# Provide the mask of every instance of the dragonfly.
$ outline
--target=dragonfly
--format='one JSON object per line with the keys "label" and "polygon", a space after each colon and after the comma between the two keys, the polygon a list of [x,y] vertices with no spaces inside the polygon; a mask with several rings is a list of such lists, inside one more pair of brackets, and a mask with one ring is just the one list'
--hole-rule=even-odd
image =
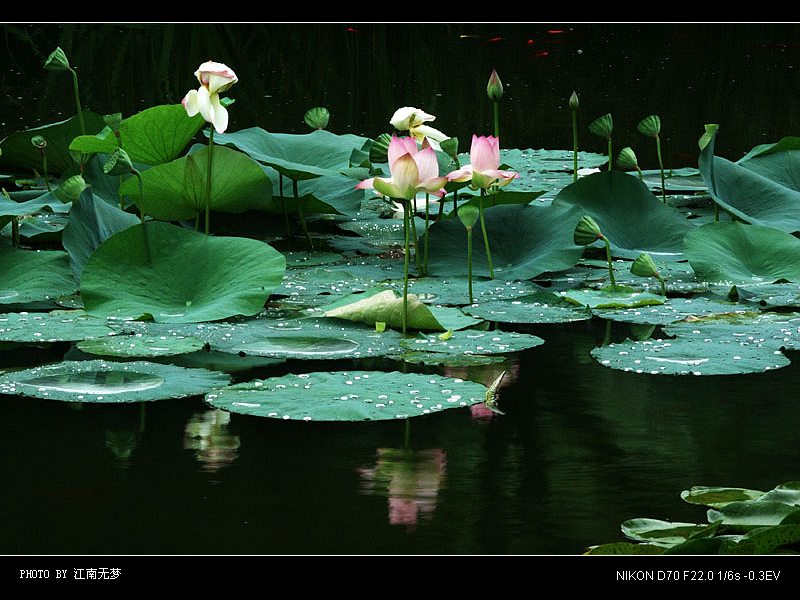
{"label": "dragonfly", "polygon": [[506,373],[504,369],[488,388],[485,396],[484,405],[493,412],[502,415],[506,414],[500,410],[497,404],[497,391]]}

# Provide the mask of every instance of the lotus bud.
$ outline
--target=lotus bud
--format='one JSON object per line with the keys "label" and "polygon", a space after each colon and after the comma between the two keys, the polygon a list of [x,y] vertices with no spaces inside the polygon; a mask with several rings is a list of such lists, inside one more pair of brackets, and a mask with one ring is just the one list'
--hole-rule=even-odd
{"label": "lotus bud", "polygon": [[388,162],[388,150],[391,140],[391,135],[387,133],[383,133],[375,138],[370,149],[369,158],[371,163],[384,163]]}
{"label": "lotus bud", "polygon": [[71,70],[69,62],[63,50],[58,46],[48,57],[45,62],[43,67],[47,70],[59,71],[64,70]]}
{"label": "lotus bud", "polygon": [[31,138],[31,144],[36,148],[40,150],[44,150],[47,146],[47,142],[45,138],[40,135],[36,135]]}
{"label": "lotus bud", "polygon": [[600,137],[608,139],[611,135],[613,130],[613,120],[611,114],[607,113],[591,122],[588,126],[590,132]]}
{"label": "lotus bud", "polygon": [[114,113],[112,114],[104,115],[103,118],[104,123],[115,133],[115,135],[119,133],[122,120],[122,116],[121,113]]}
{"label": "lotus bud", "polygon": [[581,246],[587,246],[598,240],[603,238],[600,228],[596,221],[590,215],[584,215],[578,223],[574,232],[574,244]]}
{"label": "lotus bud", "polygon": [[55,196],[64,203],[67,203],[76,201],[87,186],[86,182],[81,175],[75,175],[63,181],[55,191]]}
{"label": "lotus bud", "polygon": [[452,137],[442,141],[440,145],[442,150],[449,156],[455,160],[457,160],[458,148],[458,137]]}
{"label": "lotus bud", "polygon": [[502,98],[504,89],[503,90],[503,85],[495,69],[493,69],[487,84],[487,94],[490,100],[497,102]]}
{"label": "lotus bud", "polygon": [[616,162],[621,169],[626,170],[638,169],[638,160],[633,150],[629,147],[625,147],[620,152]]}
{"label": "lotus bud", "polygon": [[304,120],[307,125],[313,129],[321,130],[326,128],[329,122],[330,116],[329,110],[324,107],[314,107],[307,111],[304,116]]}
{"label": "lotus bud", "polygon": [[701,151],[703,151],[708,144],[715,136],[719,128],[719,124],[705,124],[705,132],[698,141],[698,144]]}
{"label": "lotus bud", "polygon": [[656,137],[660,134],[661,124],[660,117],[657,115],[650,115],[640,121],[637,126],[639,132],[647,136]]}
{"label": "lotus bud", "polygon": [[569,106],[571,110],[575,111],[578,109],[579,105],[579,101],[577,93],[573,91],[569,99]]}
{"label": "lotus bud", "polygon": [[630,270],[632,274],[641,277],[654,277],[658,276],[658,270],[654,261],[650,255],[646,253],[641,253],[632,264]]}
{"label": "lotus bud", "polygon": [[113,153],[111,153],[103,167],[104,174],[113,175],[118,175],[131,174],[134,170],[131,159],[130,158],[126,151],[121,148],[116,148]]}
{"label": "lotus bud", "polygon": [[458,217],[467,230],[471,230],[475,226],[480,214],[479,209],[471,205],[464,205],[458,209]]}

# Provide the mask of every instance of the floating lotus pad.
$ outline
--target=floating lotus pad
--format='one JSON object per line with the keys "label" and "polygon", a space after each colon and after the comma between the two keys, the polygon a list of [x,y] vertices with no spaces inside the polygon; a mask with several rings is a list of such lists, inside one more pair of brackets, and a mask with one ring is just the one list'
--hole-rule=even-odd
{"label": "floating lotus pad", "polygon": [[725,340],[720,342],[710,339],[685,339],[679,338],[672,340],[649,340],[632,342],[628,341],[596,348],[591,351],[592,357],[602,365],[622,371],[657,375],[726,375],[749,373],[759,373],[787,366],[790,362],[781,352],[766,344],[742,344]]}
{"label": "floating lotus pad", "polygon": [[684,242],[685,253],[699,280],[710,282],[755,285],[761,283],[770,284],[784,279],[800,283],[800,240],[785,232],[769,227],[729,222],[708,224],[698,228],[686,235]]}
{"label": "floating lotus pad", "polygon": [[230,373],[235,373],[270,367],[285,363],[285,359],[278,359],[255,356],[240,356],[235,354],[217,351],[200,351],[189,354],[185,354],[169,358],[169,363],[190,368],[199,368]]}
{"label": "floating lotus pad", "polygon": [[29,251],[0,245],[0,304],[13,304],[43,301],[74,293],[77,289],[77,285],[70,270],[67,253],[59,251]]}
{"label": "floating lotus pad", "polygon": [[638,544],[627,542],[617,542],[592,546],[583,554],[590,555],[656,555],[663,554],[665,547],[652,544]]}
{"label": "floating lotus pad", "polygon": [[709,525],[701,525],[690,523],[671,522],[645,518],[625,520],[621,525],[622,533],[628,538],[653,544],[668,547],[684,542],[693,535],[699,534],[708,529]]}
{"label": "floating lotus pad", "polygon": [[[378,322],[386,323],[387,327],[401,328],[403,323],[404,304],[402,296],[398,297],[393,290],[374,289],[362,294],[354,294],[348,295],[323,308],[326,316],[374,325]],[[435,307],[424,304],[413,294],[409,294],[407,299],[408,319],[407,325],[409,329],[435,331],[458,330],[473,326],[482,320],[469,317],[456,308]]]}
{"label": "floating lotus pad", "polygon": [[395,372],[365,371],[361,372],[320,372],[288,375],[238,384],[206,394],[206,400],[212,407],[243,414],[289,420],[320,421],[361,421],[403,419],[471,405],[484,401],[487,388],[477,383],[433,375],[411,374]]}
{"label": "floating lotus pad", "polygon": [[691,489],[682,491],[680,496],[686,503],[709,506],[716,508],[735,501],[756,500],[766,493],[762,491],[743,488],[699,486],[693,486]]}
{"label": "floating lotus pad", "polygon": [[800,315],[793,313],[765,313],[752,313],[712,316],[686,322],[673,323],[664,329],[667,335],[674,335],[687,340],[701,340],[705,343],[712,340],[723,344],[757,345],[774,349],[783,348],[790,350],[800,350]]}
{"label": "floating lotus pad", "polygon": [[645,292],[640,292],[623,286],[609,287],[598,290],[585,289],[562,291],[558,295],[568,302],[593,309],[606,308],[614,309],[619,308],[629,308],[662,304],[666,301],[666,297]]}
{"label": "floating lotus pad", "polygon": [[102,338],[115,335],[115,331],[107,326],[106,320],[90,316],[83,311],[68,311],[57,310],[46,313],[30,312],[0,314],[0,341],[28,343],[73,341],[84,340],[88,338]]}
{"label": "floating lotus pad", "polygon": [[[426,277],[409,281],[409,290],[415,294],[424,302],[445,305],[463,306],[469,304],[468,282],[467,278],[439,277]],[[473,299],[477,302],[497,301],[517,298],[541,291],[541,287],[529,281],[511,281],[503,279],[488,280],[476,278],[473,282]],[[380,284],[402,292],[402,280]]]}
{"label": "floating lotus pad", "polygon": [[71,402],[114,403],[148,401],[172,398],[178,398],[203,394],[214,388],[228,385],[230,377],[223,373],[201,369],[191,369],[149,362],[130,362],[120,363],[96,360],[92,361],[70,361],[13,372],[0,376],[0,394],[20,395]]}
{"label": "floating lotus pad", "polygon": [[305,267],[331,264],[339,261],[343,258],[341,254],[330,252],[289,251],[282,253],[286,260],[287,268]]}
{"label": "floating lotus pad", "polygon": [[701,296],[695,296],[691,298],[676,297],[668,299],[662,304],[619,309],[596,309],[592,312],[595,316],[613,321],[640,324],[665,325],[691,317],[701,317],[719,314],[742,314],[753,309],[746,306],[734,303],[728,303]]}
{"label": "floating lotus pad", "polygon": [[731,502],[717,508],[709,509],[707,515],[709,522],[721,520],[723,525],[734,525],[740,527],[758,527],[780,525],[788,516],[793,515],[789,522],[800,516],[800,506],[788,504],[782,502],[758,499],[754,501],[741,501]]}
{"label": "floating lotus pad", "polygon": [[434,352],[456,355],[474,354],[481,355],[509,353],[524,350],[542,345],[544,340],[536,336],[522,333],[499,331],[490,331],[486,332],[471,330],[453,332],[452,336],[445,340],[441,340],[436,336],[403,339],[399,344],[404,348],[415,351]]}
{"label": "floating lotus pad", "polygon": [[468,314],[490,321],[509,323],[527,323],[531,324],[540,323],[564,323],[592,319],[591,311],[577,309],[564,304],[557,296],[552,295],[550,302],[532,300],[545,295],[534,296],[529,300],[524,297],[516,300],[479,303],[462,309]]}
{"label": "floating lotus pad", "polygon": [[253,239],[206,236],[163,222],[147,222],[116,233],[102,244],[89,259],[82,274],[81,293],[87,312],[94,315],[136,318],[149,313],[155,321],[174,323],[208,321],[226,318],[236,314],[253,315],[260,311],[271,292],[280,282],[285,269],[285,260],[281,254],[266,244]]}
{"label": "floating lotus pad", "polygon": [[508,356],[500,355],[456,354],[448,354],[433,352],[421,352],[409,350],[401,354],[387,356],[387,358],[399,361],[413,364],[430,365],[438,365],[450,367],[461,367],[476,366],[501,363],[507,360]]}
{"label": "floating lotus pad", "polygon": [[783,307],[800,308],[800,286],[792,283],[781,283],[777,284],[763,284],[753,287],[741,286],[737,286],[737,292],[740,300],[744,300],[748,302],[756,303],[762,306],[771,307]]}
{"label": "floating lotus pad", "polygon": [[149,357],[172,356],[195,352],[204,348],[207,343],[196,337],[170,336],[117,335],[117,336],[87,340],[78,343],[77,347],[84,352],[96,355],[122,357]]}

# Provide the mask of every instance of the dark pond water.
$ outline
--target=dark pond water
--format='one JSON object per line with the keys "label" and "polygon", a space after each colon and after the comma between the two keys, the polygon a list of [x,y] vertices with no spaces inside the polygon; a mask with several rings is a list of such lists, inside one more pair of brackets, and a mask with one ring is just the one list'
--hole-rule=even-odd
{"label": "dark pond water", "polygon": [[[125,406],[87,406],[5,397],[0,431],[3,481],[0,553],[581,553],[587,545],[620,539],[619,522],[636,516],[702,522],[704,510],[681,503],[677,493],[692,485],[726,485],[768,489],[781,482],[800,479],[800,363],[762,375],[676,378],[620,373],[597,365],[588,354],[606,335],[605,323],[594,322],[521,329],[544,337],[546,344],[513,357],[500,398],[506,417],[485,418],[457,410],[415,419],[406,433],[403,423],[334,424],[281,422],[216,413],[198,398]],[[437,115],[440,129],[466,140],[472,132],[488,132],[489,110],[483,87],[494,65],[507,85],[502,118],[504,146],[553,148],[569,146],[567,98],[573,89],[580,91],[582,122],[612,111],[620,145],[634,144],[645,167],[656,160],[635,130],[636,121],[649,113],[661,114],[668,165],[696,165],[696,141],[705,122],[720,122],[719,153],[735,159],[754,145],[798,133],[800,78],[796,64],[800,27],[793,25],[336,25],[3,25],[0,137],[24,126],[56,120],[70,111],[71,89],[63,74],[41,72],[40,63],[60,43],[81,72],[85,105],[101,113],[121,110],[127,114],[154,104],[179,100],[194,84],[191,74],[208,57],[231,64],[240,76],[230,130],[256,125],[275,131],[304,131],[302,113],[317,103],[331,107],[333,131],[374,135],[385,130],[394,108],[410,103]],[[300,362],[235,374],[238,380],[320,369],[397,368],[397,362]],[[60,361],[70,346],[62,343],[46,349],[0,351],[0,368]],[[465,369],[426,369],[489,383],[498,373],[497,366]],[[584,134],[587,149],[603,151],[602,142]],[[615,324],[611,339],[622,340],[628,330]]]}

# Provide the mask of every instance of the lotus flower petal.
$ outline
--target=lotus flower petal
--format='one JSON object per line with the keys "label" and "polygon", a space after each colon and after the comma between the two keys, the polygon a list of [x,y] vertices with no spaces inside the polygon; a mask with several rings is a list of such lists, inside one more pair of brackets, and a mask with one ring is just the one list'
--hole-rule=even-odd
{"label": "lotus flower petal", "polygon": [[210,94],[219,93],[228,89],[239,80],[234,71],[224,64],[211,61],[207,61],[200,65],[195,74],[200,84],[207,88]]}
{"label": "lotus flower petal", "polygon": [[450,172],[446,177],[448,181],[463,182],[471,180],[473,176],[473,172],[472,165],[466,165],[460,169]]}
{"label": "lotus flower petal", "polygon": [[427,121],[433,121],[436,117],[425,112],[420,109],[413,107],[402,107],[396,110],[390,121],[391,125],[400,131],[408,131],[412,127],[420,125]]}
{"label": "lotus flower petal", "polygon": [[221,105],[218,94],[211,94],[210,101],[213,110],[212,117],[212,122],[217,132],[221,134],[224,133],[228,126],[229,117],[227,109]]}
{"label": "lotus flower petal", "polygon": [[374,179],[376,178],[369,178],[358,183],[355,187],[357,189],[374,189]]}
{"label": "lotus flower petal", "polygon": [[183,99],[182,103],[189,117],[193,117],[199,113],[199,105],[197,96],[199,91],[193,89],[189,91]]}
{"label": "lotus flower petal", "polygon": [[401,156],[405,154],[409,154],[413,155],[417,153],[418,149],[415,140],[410,137],[400,137],[392,136],[387,154],[389,166]]}
{"label": "lotus flower petal", "polygon": [[447,177],[434,177],[421,181],[417,189],[421,191],[441,197],[445,194],[442,188],[447,184]]}
{"label": "lotus flower petal", "polygon": [[206,122],[213,123],[214,119],[213,108],[210,95],[208,91],[205,87],[201,86],[197,91],[196,99],[197,103],[197,107],[200,113]]}
{"label": "lotus flower petal", "polygon": [[382,195],[392,198],[403,198],[403,192],[391,179],[377,178],[374,178],[374,189]]}
{"label": "lotus flower petal", "polygon": [[476,171],[483,172],[499,169],[499,139],[493,136],[486,137],[473,135],[470,154],[470,160],[473,167]]}
{"label": "lotus flower petal", "polygon": [[402,193],[399,198],[411,199],[415,197],[416,193],[416,188],[419,181],[419,171],[416,163],[412,155],[406,154],[397,159],[394,163],[391,163],[390,168],[392,175],[392,180]]}
{"label": "lotus flower petal", "polygon": [[439,176],[439,167],[437,158],[434,150],[431,146],[424,149],[413,155],[413,157],[417,165],[419,174],[419,179],[424,181]]}

